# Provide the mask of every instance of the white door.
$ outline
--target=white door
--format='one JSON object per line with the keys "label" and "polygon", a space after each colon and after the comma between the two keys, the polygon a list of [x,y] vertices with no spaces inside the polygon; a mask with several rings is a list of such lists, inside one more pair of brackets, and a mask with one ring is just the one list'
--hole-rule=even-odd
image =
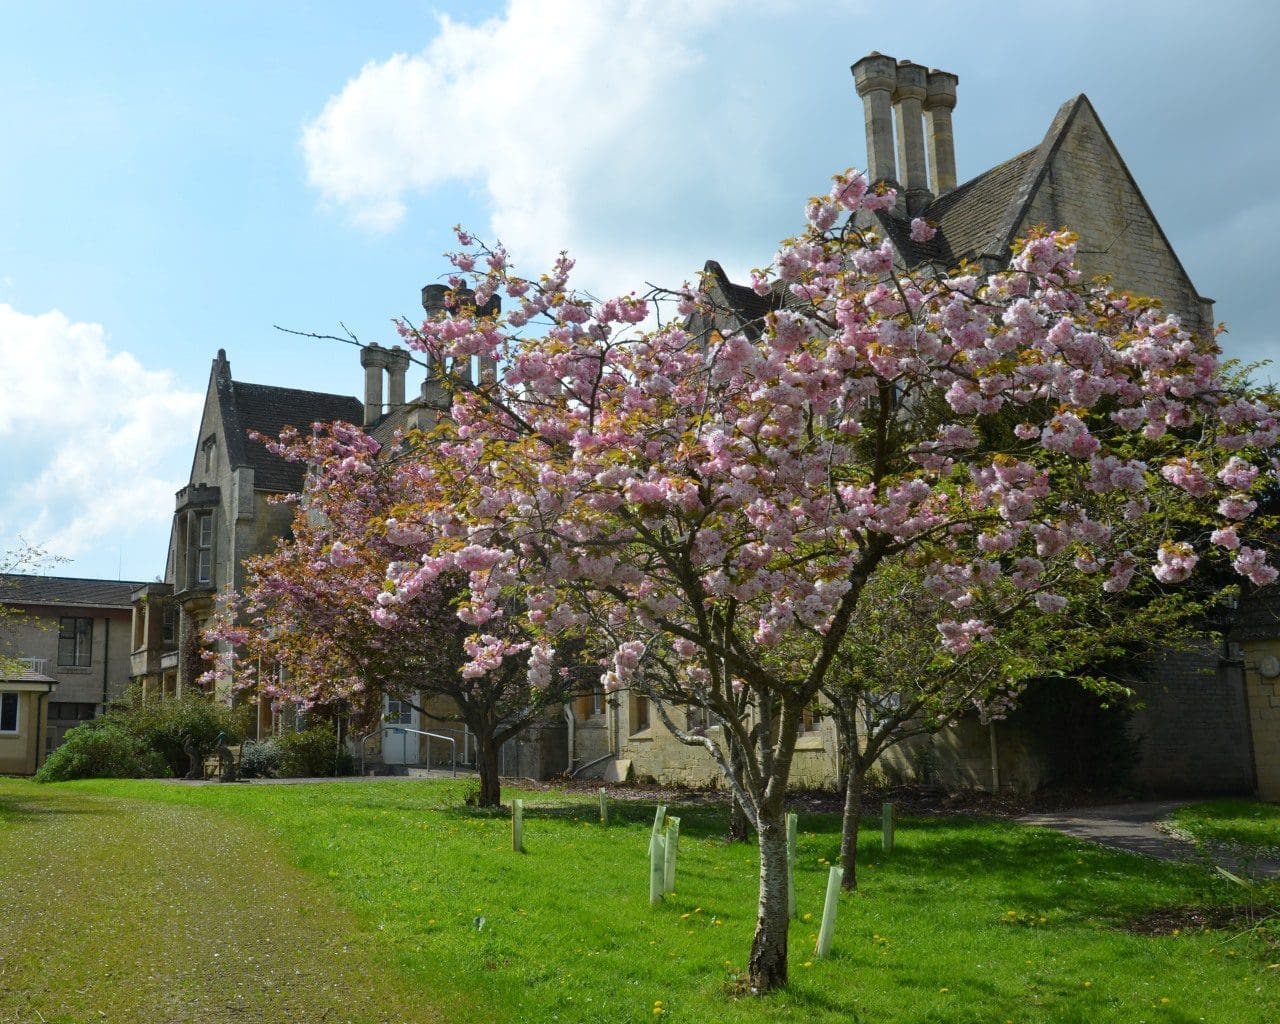
{"label": "white door", "polygon": [[418,764],[419,737],[416,733],[400,731],[396,731],[395,727],[400,726],[412,729],[419,729],[417,711],[409,704],[388,697],[385,702],[384,725],[388,727],[383,735],[383,759],[385,764]]}

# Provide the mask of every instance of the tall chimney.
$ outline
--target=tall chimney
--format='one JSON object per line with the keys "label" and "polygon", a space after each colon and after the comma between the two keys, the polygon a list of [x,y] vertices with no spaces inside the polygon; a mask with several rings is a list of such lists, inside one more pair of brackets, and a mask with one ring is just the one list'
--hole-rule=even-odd
{"label": "tall chimney", "polygon": [[361,349],[361,366],[365,369],[364,423],[367,427],[382,415],[383,407],[383,373],[387,365],[388,352],[375,342]]}
{"label": "tall chimney", "polygon": [[955,189],[957,183],[952,118],[952,113],[957,101],[958,76],[932,68],[927,75],[927,94],[923,106],[926,120],[930,181],[934,194],[939,197]]}
{"label": "tall chimney", "polygon": [[894,58],[885,56],[874,51],[851,66],[857,92],[863,100],[869,177],[873,183],[884,180],[898,184],[894,157],[892,99],[896,84],[897,64]]}
{"label": "tall chimney", "polygon": [[[450,311],[448,304],[451,298],[455,300],[452,308],[454,312],[465,310],[469,307],[475,307],[475,296],[473,291],[464,285],[457,292],[456,296],[452,296],[452,290],[445,285],[435,284],[425,286],[422,290],[422,304],[430,320],[444,315]],[[480,383],[496,380],[497,371],[496,361],[488,357],[481,357],[478,361],[478,378],[474,383]],[[501,301],[499,296],[493,294],[484,305],[475,309],[476,316],[496,316],[501,310]]]}
{"label": "tall chimney", "polygon": [[394,346],[386,353],[388,376],[388,406],[393,410],[405,406],[406,380],[406,374],[410,361],[409,353],[400,346]]}
{"label": "tall chimney", "polygon": [[906,195],[906,213],[913,215],[924,209],[933,198],[929,188],[926,164],[923,125],[923,103],[927,95],[927,69],[923,66],[905,60],[897,62],[896,87],[893,96],[898,148],[898,162]]}

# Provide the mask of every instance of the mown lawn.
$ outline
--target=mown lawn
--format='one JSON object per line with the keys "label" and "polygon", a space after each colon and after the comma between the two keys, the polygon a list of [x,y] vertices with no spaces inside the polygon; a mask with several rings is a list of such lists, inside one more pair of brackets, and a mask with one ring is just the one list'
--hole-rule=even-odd
{"label": "mown lawn", "polygon": [[1176,827],[1199,840],[1228,845],[1258,856],[1280,857],[1280,806],[1247,799],[1222,799],[1181,808],[1174,813],[1173,820]]}
{"label": "mown lawn", "polygon": [[[517,1021],[616,1022],[662,1019],[698,1022],[1096,1022],[1273,1022],[1280,1016],[1280,953],[1261,936],[1234,931],[1145,935],[1124,931],[1124,923],[1158,909],[1235,897],[1200,868],[1163,864],[1088,847],[1059,835],[1007,823],[947,818],[902,821],[894,854],[880,852],[878,832],[864,832],[862,887],[842,901],[833,960],[813,961],[812,950],[829,860],[837,855],[839,822],[832,816],[802,816],[797,894],[805,919],[793,926],[792,983],[764,1000],[736,994],[754,923],[756,851],[723,843],[724,815],[719,808],[671,808],[682,817],[680,869],[676,894],[655,911],[647,903],[647,844],[653,805],[614,803],[610,826],[599,826],[594,799],[526,792],[525,854],[511,852],[509,819],[460,807],[462,784],[407,782],[193,788],[154,782],[93,782],[42,788],[0,783],[0,796],[50,791],[84,800],[129,798],[140,815],[158,803],[265,831],[261,859],[282,855],[311,875],[358,919],[376,981],[393,976],[411,1004],[453,1023]],[[0,868],[9,880],[26,824],[0,824]],[[127,922],[115,941],[129,943]]]}

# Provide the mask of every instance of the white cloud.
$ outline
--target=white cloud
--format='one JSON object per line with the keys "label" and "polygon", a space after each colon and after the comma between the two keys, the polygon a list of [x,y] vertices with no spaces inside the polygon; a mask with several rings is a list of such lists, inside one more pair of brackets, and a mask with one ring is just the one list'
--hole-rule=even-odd
{"label": "white cloud", "polygon": [[112,349],[102,325],[72,321],[58,310],[29,316],[0,302],[0,550],[10,546],[19,534],[57,554],[74,558],[106,546],[113,550],[139,538],[161,536],[171,514],[173,494],[185,477],[193,424],[199,415],[203,395],[178,387],[170,372],[145,369],[132,354]]}
{"label": "white cloud", "polygon": [[[749,208],[762,164],[743,164],[743,153],[763,140],[743,139],[721,122],[723,111],[773,103],[752,57],[719,38],[744,11],[721,0],[670,2],[511,0],[502,15],[472,26],[441,17],[435,36],[421,52],[368,63],[303,131],[302,144],[310,183],[360,225],[379,232],[399,225],[412,198],[454,181],[481,188],[490,215],[489,234],[501,238],[526,271],[542,270],[561,249],[570,249],[593,288],[626,289],[665,273],[686,277],[708,256],[698,238],[710,236],[726,247],[724,224],[690,226],[691,210],[715,210],[725,202],[707,183],[733,180],[743,208]],[[764,262],[770,249],[753,253],[753,262]],[[757,4],[755,14],[780,6]]]}

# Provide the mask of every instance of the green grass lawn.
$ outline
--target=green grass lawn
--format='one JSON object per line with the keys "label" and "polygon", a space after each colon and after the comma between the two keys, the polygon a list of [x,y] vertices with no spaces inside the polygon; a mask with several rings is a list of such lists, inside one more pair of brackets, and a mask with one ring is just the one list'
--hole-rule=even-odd
{"label": "green grass lawn", "polygon": [[1230,845],[1259,856],[1280,857],[1280,806],[1247,799],[1225,799],[1197,804],[1177,810],[1172,817],[1176,827],[1199,840]]}
{"label": "green grass lawn", "polygon": [[[817,962],[811,957],[828,866],[839,848],[835,816],[802,815],[797,886],[801,919],[792,927],[792,984],[764,999],[735,995],[753,929],[757,863],[754,847],[724,844],[725,814],[719,808],[671,808],[682,820],[677,892],[656,910],[647,905],[647,847],[653,805],[614,803],[610,826],[599,826],[594,799],[526,792],[525,854],[511,851],[509,818],[458,807],[464,784],[398,782],[190,788],[155,782],[92,782],[49,787],[0,782],[0,802],[47,794],[92,806],[101,799],[120,809],[119,829],[157,807],[262,832],[258,855],[264,864],[281,857],[310,877],[331,898],[360,925],[351,941],[374,998],[393,987],[422,1017],[391,1006],[387,1020],[430,1019],[431,1011],[454,1024],[513,1021],[622,1022],[661,1019],[697,1022],[1097,1022],[1273,1022],[1280,1017],[1280,954],[1264,935],[1227,931],[1145,935],[1124,931],[1125,922],[1165,907],[1199,905],[1237,895],[1198,867],[1170,865],[1089,847],[1050,832],[1005,823],[956,818],[904,819],[893,855],[878,850],[878,831],[863,833],[861,889],[842,899],[833,959]],[[39,855],[23,837],[31,825],[20,817],[0,824],[0,877],[24,900],[24,855]],[[237,847],[235,867],[251,876],[260,871]],[[284,941],[299,922],[285,918],[278,938]],[[130,986],[127,970],[102,984]],[[115,941],[130,943],[126,924]],[[44,969],[62,971],[57,956]]]}

